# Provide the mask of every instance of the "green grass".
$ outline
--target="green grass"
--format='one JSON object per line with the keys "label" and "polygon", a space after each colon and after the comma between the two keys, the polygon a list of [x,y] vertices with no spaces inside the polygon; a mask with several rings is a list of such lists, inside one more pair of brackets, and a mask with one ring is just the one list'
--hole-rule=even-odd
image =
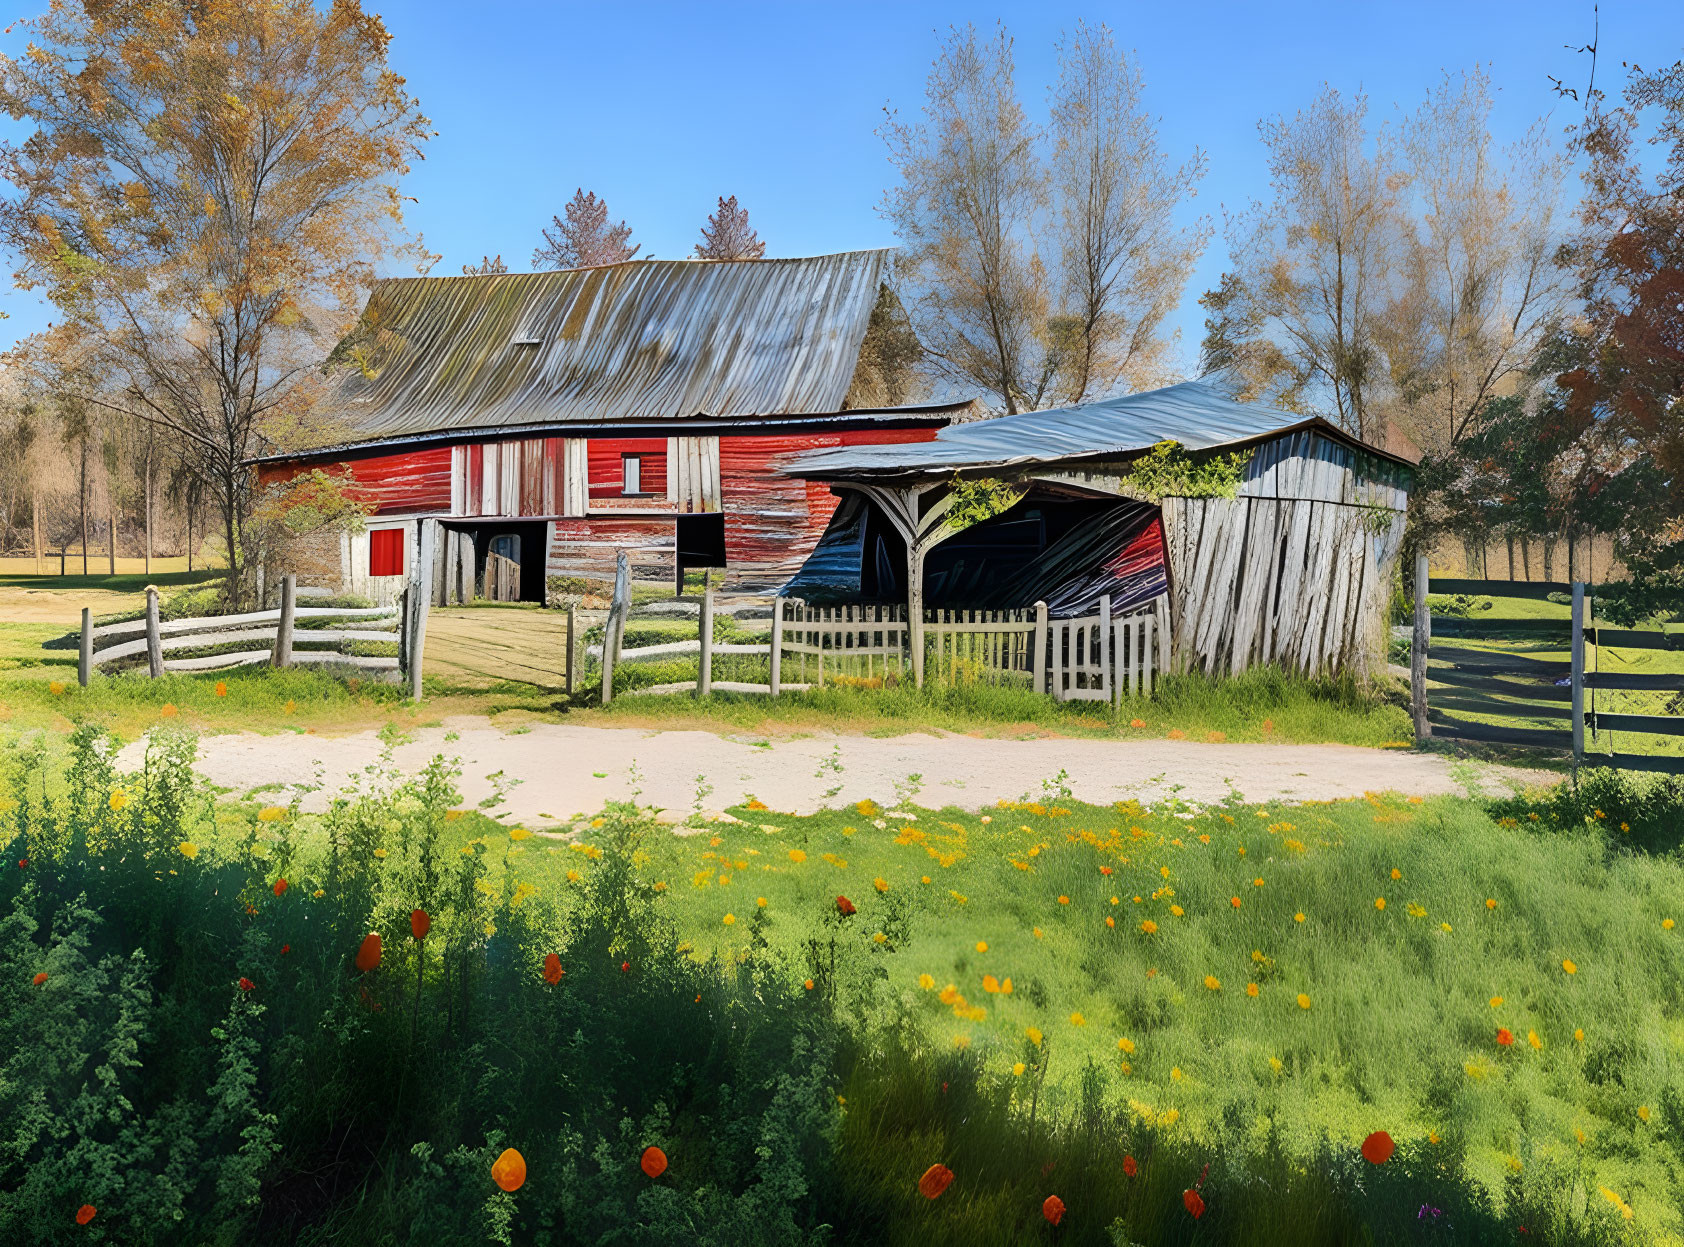
{"label": "green grass", "polygon": [[[1498,825],[1477,805],[1449,798],[1422,803],[1382,797],[1305,807],[1099,808],[1053,804],[964,812],[849,810],[803,818],[738,808],[744,823],[649,839],[640,867],[694,958],[736,960],[762,942],[795,964],[837,965],[838,990],[863,1028],[915,1026],[915,1048],[963,1053],[1010,1087],[1014,1111],[1027,1112],[1039,1063],[1047,1069],[1039,1111],[1065,1117],[1077,1110],[1090,1069],[1133,1115],[1198,1148],[1259,1151],[1277,1144],[1302,1161],[1328,1139],[1350,1145],[1377,1128],[1417,1151],[1459,1156],[1462,1175],[1497,1199],[1532,1174],[1571,1174],[1581,1192],[1607,1185],[1636,1209],[1639,1225],[1675,1238],[1684,1225],[1672,1196],[1684,1183],[1684,869],[1678,862],[1611,852],[1600,831],[1523,818]],[[488,832],[514,878],[561,902],[595,869],[591,848]],[[858,907],[852,919],[836,915],[839,894]],[[1010,994],[987,990],[984,976],[1013,983]]]}
{"label": "green grass", "polygon": [[59,591],[99,590],[118,593],[141,593],[149,585],[162,588],[200,585],[220,579],[225,573],[219,569],[197,569],[193,571],[155,571],[149,575],[139,572],[121,572],[115,575],[90,571],[88,575],[74,574],[63,575],[0,574],[0,588],[20,588]]}

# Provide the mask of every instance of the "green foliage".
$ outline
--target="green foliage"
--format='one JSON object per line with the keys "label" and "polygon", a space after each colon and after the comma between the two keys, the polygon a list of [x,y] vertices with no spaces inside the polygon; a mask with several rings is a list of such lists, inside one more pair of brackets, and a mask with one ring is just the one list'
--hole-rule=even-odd
{"label": "green foliage", "polygon": [[963,479],[956,474],[948,486],[954,502],[945,517],[946,526],[954,532],[962,531],[1010,510],[1023,496],[1024,490],[996,478]]}
{"label": "green foliage", "polygon": [[1576,783],[1563,783],[1542,793],[1520,796],[1493,804],[1494,816],[1537,828],[1560,831],[1591,831],[1605,838],[1610,850],[1673,853],[1684,847],[1684,777],[1640,774],[1608,767],[1581,769]]}
{"label": "green foliage", "polygon": [[1225,454],[1190,454],[1178,441],[1166,440],[1157,444],[1131,463],[1124,477],[1126,487],[1140,497],[1156,503],[1167,497],[1234,498],[1244,477],[1244,471],[1251,457],[1249,450]]}

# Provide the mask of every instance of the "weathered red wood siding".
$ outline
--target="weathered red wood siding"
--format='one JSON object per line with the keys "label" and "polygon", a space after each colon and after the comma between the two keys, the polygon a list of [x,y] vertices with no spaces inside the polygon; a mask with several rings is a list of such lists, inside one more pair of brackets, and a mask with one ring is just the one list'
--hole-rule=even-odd
{"label": "weathered red wood siding", "polygon": [[621,498],[624,479],[622,457],[632,453],[641,457],[641,485],[643,494],[665,495],[667,483],[667,439],[661,438],[593,439],[587,443],[588,494],[592,498]]}
{"label": "weathered red wood siding", "polygon": [[[448,445],[390,455],[361,458],[322,466],[332,474],[348,469],[355,483],[350,491],[358,500],[375,505],[377,515],[397,515],[448,511],[450,505],[451,451]],[[260,486],[283,481],[310,470],[312,465],[265,464],[260,467],[258,477]]]}

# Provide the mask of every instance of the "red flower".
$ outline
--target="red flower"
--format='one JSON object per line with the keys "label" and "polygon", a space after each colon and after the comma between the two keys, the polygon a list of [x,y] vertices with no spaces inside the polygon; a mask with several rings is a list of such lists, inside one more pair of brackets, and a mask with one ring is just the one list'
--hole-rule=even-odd
{"label": "red flower", "polygon": [[28,864],[28,858],[26,857],[18,860],[18,867],[21,869],[27,868]]}
{"label": "red flower", "polygon": [[1509,1046],[1513,1044],[1514,1040],[1513,1034],[1506,1028],[1500,1027],[1497,1032],[1496,1039],[1497,1043],[1502,1046]]}
{"label": "red flower", "polygon": [[1195,1220],[1201,1217],[1205,1209],[1205,1203],[1196,1189],[1186,1189],[1183,1198],[1184,1206]]}
{"label": "red flower", "polygon": [[287,880],[283,877],[278,878],[273,886],[274,895],[278,897],[284,894],[289,885]]}
{"label": "red flower", "polygon": [[1054,1226],[1058,1226],[1066,1210],[1063,1202],[1057,1195],[1049,1195],[1043,1203],[1042,1212],[1045,1219]]}
{"label": "red flower", "polygon": [[363,940],[356,955],[355,964],[358,971],[366,973],[378,968],[382,955],[382,942],[379,933],[370,933]]}
{"label": "red flower", "polygon": [[545,981],[553,986],[558,983],[564,974],[558,955],[552,952],[546,956],[543,964],[542,975]]}
{"label": "red flower", "polygon": [[836,899],[837,908],[840,914],[845,917],[854,915],[857,911],[853,903],[845,895],[839,895]]}
{"label": "red flower", "polygon": [[283,955],[290,953],[290,944],[284,944],[279,952]]}
{"label": "red flower", "polygon": [[620,968],[621,972],[624,973],[629,972],[629,961],[623,961]]}
{"label": "red flower", "polygon": [[253,990],[256,985],[249,978],[242,976],[238,981],[238,987],[243,992],[249,992]]}
{"label": "red flower", "polygon": [[1123,1170],[1126,1176],[1131,1178],[1136,1175],[1138,1167],[1135,1158],[1130,1155],[1126,1155],[1123,1162]]}
{"label": "red flower", "polygon": [[1385,1130],[1372,1132],[1361,1144],[1361,1153],[1366,1160],[1375,1165],[1382,1164],[1391,1157],[1395,1150],[1395,1143]]}
{"label": "red flower", "polygon": [[45,983],[48,979],[48,974],[43,971],[35,974],[32,980],[33,985],[39,986]]}
{"label": "red flower", "polygon": [[1100,866],[1100,873],[1103,875],[1108,876],[1113,873],[1113,869],[1109,865]]}
{"label": "red flower", "polygon": [[96,1208],[91,1204],[84,1204],[76,1211],[75,1220],[78,1225],[86,1225],[96,1216]]}
{"label": "red flower", "polygon": [[931,1165],[918,1180],[918,1190],[925,1198],[933,1200],[941,1195],[947,1188],[955,1176],[949,1168],[942,1164],[938,1163]]}
{"label": "red flower", "polygon": [[423,910],[419,908],[412,910],[411,919],[412,936],[418,941],[423,940],[430,931],[430,916]]}
{"label": "red flower", "polygon": [[643,1152],[640,1161],[640,1167],[645,1174],[652,1179],[659,1178],[668,1166],[668,1159],[663,1150],[656,1146],[649,1146]]}

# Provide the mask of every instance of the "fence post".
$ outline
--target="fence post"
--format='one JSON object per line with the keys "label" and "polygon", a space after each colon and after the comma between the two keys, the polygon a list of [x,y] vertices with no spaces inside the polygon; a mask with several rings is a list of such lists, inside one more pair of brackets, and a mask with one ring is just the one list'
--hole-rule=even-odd
{"label": "fence post", "polygon": [[1044,601],[1038,601],[1034,604],[1035,622],[1032,638],[1033,650],[1031,660],[1032,688],[1037,693],[1047,692],[1046,668],[1047,654],[1048,608]]}
{"label": "fence post", "polygon": [[411,664],[410,658],[411,650],[411,631],[410,604],[411,594],[409,588],[399,591],[398,600],[398,656],[400,673],[407,677]]}
{"label": "fence post", "polygon": [[565,691],[570,697],[576,689],[577,647],[577,604],[567,607],[566,628],[566,646]]}
{"label": "fence post", "polygon": [[784,607],[785,600],[782,596],[774,597],[774,607],[770,645],[769,682],[770,695],[774,697],[779,696],[781,688],[781,667]]}
{"label": "fence post", "polygon": [[85,687],[89,685],[92,666],[93,642],[93,633],[91,608],[83,607],[82,614],[79,653],[78,673],[80,686]]}
{"label": "fence post", "polygon": [[1155,619],[1152,628],[1156,635],[1157,653],[1156,669],[1146,678],[1147,694],[1151,695],[1153,680],[1170,670],[1173,653],[1173,638],[1171,624],[1171,598],[1167,592],[1155,599]]}
{"label": "fence post", "polygon": [[1415,593],[1411,659],[1411,695],[1415,740],[1419,746],[1431,738],[1431,727],[1428,716],[1426,680],[1431,628],[1428,595],[1428,558],[1424,553],[1417,556],[1415,568]]}
{"label": "fence post", "polygon": [[145,622],[149,677],[155,679],[163,675],[163,665],[158,594],[156,588],[148,587],[146,591],[146,607]]}
{"label": "fence post", "polygon": [[1115,678],[1111,668],[1111,654],[1112,648],[1110,595],[1101,595],[1098,605],[1098,666],[1103,689],[1108,693],[1113,690],[1108,686]]}
{"label": "fence post", "polygon": [[714,604],[711,583],[705,581],[700,611],[700,659],[697,689],[698,696],[711,695],[712,679]]}
{"label": "fence post", "polygon": [[437,521],[421,520],[419,529],[417,554],[411,606],[413,611],[414,631],[410,647],[410,694],[413,701],[421,701],[423,673],[426,623],[431,600],[434,553],[436,546]]}
{"label": "fence post", "polygon": [[276,668],[284,668],[292,665],[296,591],[296,579],[294,573],[288,573],[282,576],[280,614],[271,665]]}
{"label": "fence post", "polygon": [[1585,626],[1585,584],[1575,580],[1572,585],[1571,630],[1571,686],[1572,750],[1575,772],[1584,755]]}
{"label": "fence post", "polygon": [[617,552],[613,597],[604,635],[602,656],[603,662],[601,702],[604,706],[611,702],[613,694],[613,670],[619,654],[626,616],[630,608],[629,559],[624,549]]}

